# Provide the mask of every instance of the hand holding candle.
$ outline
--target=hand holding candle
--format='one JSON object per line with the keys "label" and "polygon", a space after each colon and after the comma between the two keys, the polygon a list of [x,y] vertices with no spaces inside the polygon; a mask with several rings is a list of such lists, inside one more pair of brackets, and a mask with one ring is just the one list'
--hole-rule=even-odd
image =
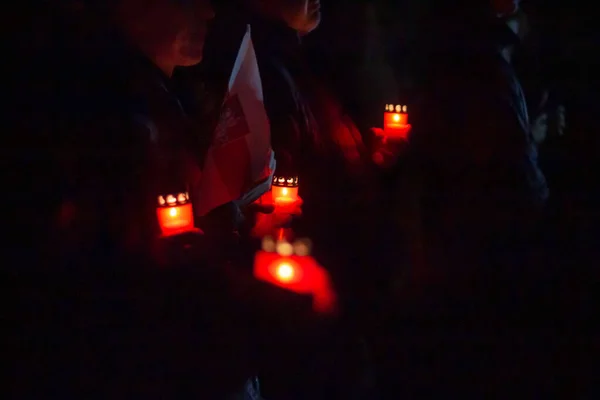
{"label": "hand holding candle", "polygon": [[263,241],[262,250],[256,253],[254,268],[254,276],[261,280],[300,294],[309,294],[313,296],[313,308],[319,313],[329,313],[335,311],[336,301],[328,274],[310,255],[311,249],[311,243],[307,240],[299,240],[291,244],[286,239],[275,241],[270,237],[265,237]]}
{"label": "hand holding candle", "polygon": [[273,212],[267,213],[257,212],[255,223],[251,233],[252,236],[256,238],[263,238],[268,235],[272,235],[284,226],[289,226],[293,218],[302,214],[301,213],[302,199],[298,196],[297,201],[286,206],[275,207],[272,196],[272,193],[268,193],[259,200],[261,206],[266,207],[273,204]]}
{"label": "hand holding candle", "polygon": [[372,142],[371,154],[372,152],[372,159],[375,164],[382,168],[389,168],[395,166],[398,160],[406,150],[408,146],[408,142],[404,140],[386,140],[383,129],[379,128],[371,128],[371,130],[375,136],[380,139]]}
{"label": "hand holding candle", "polygon": [[267,235],[271,235],[278,229],[290,224],[294,216],[301,215],[302,200],[298,194],[299,185],[297,176],[287,176],[277,175],[273,177],[271,191],[262,196],[257,202],[262,206],[273,205],[273,212],[269,213],[261,213],[257,214],[255,224],[252,230],[251,235],[255,237],[262,238]]}

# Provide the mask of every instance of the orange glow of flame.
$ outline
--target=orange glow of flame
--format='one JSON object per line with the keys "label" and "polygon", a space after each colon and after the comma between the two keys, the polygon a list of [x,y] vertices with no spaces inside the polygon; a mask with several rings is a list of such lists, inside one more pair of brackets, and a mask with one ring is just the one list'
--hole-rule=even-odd
{"label": "orange glow of flame", "polygon": [[163,236],[170,236],[194,230],[194,221],[192,207],[192,203],[169,207],[161,207],[157,208],[157,214],[158,220]]}
{"label": "orange glow of flame", "polygon": [[408,114],[400,112],[384,112],[384,121],[383,138],[391,138],[402,139],[407,140],[411,127],[408,123]]}
{"label": "orange glow of flame", "polygon": [[292,281],[293,280],[295,276],[295,272],[294,268],[290,263],[286,262],[282,262],[282,263],[278,265],[276,271],[276,275],[279,281],[283,283],[287,283]]}
{"label": "orange glow of flame", "polygon": [[262,250],[256,253],[254,264],[254,276],[260,280],[299,294],[310,295],[313,297],[313,307],[316,312],[321,313],[331,313],[336,311],[336,296],[328,274],[311,256],[304,256],[294,255],[287,257],[283,257],[277,253]]}
{"label": "orange glow of flame", "polygon": [[284,206],[292,204],[298,201],[298,187],[281,187],[273,186],[272,189],[272,196],[273,202],[275,206]]}
{"label": "orange glow of flame", "polygon": [[386,112],[384,115],[384,129],[392,127],[398,127],[407,124],[408,120],[408,114],[404,113],[396,113]]}

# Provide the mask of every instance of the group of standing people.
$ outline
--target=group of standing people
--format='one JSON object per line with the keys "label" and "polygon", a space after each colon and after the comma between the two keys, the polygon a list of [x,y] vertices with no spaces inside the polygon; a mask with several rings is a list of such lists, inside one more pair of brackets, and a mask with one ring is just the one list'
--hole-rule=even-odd
{"label": "group of standing people", "polygon": [[[452,351],[464,350],[465,364],[482,362],[461,342],[447,342],[436,367],[421,361],[434,354],[435,331],[425,334],[431,341],[414,339],[425,329],[446,320],[496,323],[482,314],[509,314],[529,301],[516,293],[534,288],[539,275],[540,224],[550,192],[538,162],[538,144],[545,139],[544,116],[530,117],[523,90],[512,66],[512,52],[521,39],[522,17],[516,2],[465,2],[465,10],[453,4],[435,34],[438,45],[423,73],[427,82],[411,106],[412,131],[408,145],[383,144],[358,127],[336,90],[314,70],[302,48],[303,39],[320,25],[320,0],[238,0],[213,8],[208,0],[115,0],[107,2],[68,2],[61,11],[64,46],[48,57],[49,69],[61,77],[49,91],[35,87],[46,109],[35,113],[38,126],[29,126],[48,146],[18,159],[23,170],[44,168],[47,176],[30,180],[37,204],[20,203],[29,227],[39,226],[18,245],[30,267],[13,274],[20,309],[15,338],[23,346],[14,369],[16,393],[39,396],[178,397],[260,399],[257,375],[281,398],[374,398],[389,390],[415,396],[423,390],[482,389],[471,382],[424,378],[437,367],[451,375]],[[271,212],[255,204],[242,208],[232,201],[195,220],[204,234],[164,241],[156,217],[157,194],[190,191],[202,178],[203,166],[224,97],[233,60],[246,25],[251,26],[278,172],[301,177],[302,217],[292,223],[296,233],[314,240],[317,260],[329,270],[340,298],[340,314],[331,322],[303,309],[297,298],[250,278],[252,238],[248,236],[257,214]],[[496,352],[485,353],[498,365],[477,370],[481,382],[512,378],[507,371],[523,360]],[[413,333],[398,329],[396,324],[406,321],[417,324]],[[373,155],[375,149],[386,157],[385,168]],[[374,369],[380,386],[368,379]]]}

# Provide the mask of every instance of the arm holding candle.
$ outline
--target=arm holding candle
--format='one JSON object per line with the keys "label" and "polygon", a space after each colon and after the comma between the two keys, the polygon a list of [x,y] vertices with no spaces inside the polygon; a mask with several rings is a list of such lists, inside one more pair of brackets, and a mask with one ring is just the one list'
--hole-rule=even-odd
{"label": "arm holding candle", "polygon": [[398,160],[406,151],[408,146],[408,142],[403,140],[395,141],[397,140],[384,140],[384,133],[382,128],[371,128],[371,131],[376,138],[373,142],[372,155],[372,159],[375,164],[382,168],[389,168],[394,166]]}
{"label": "arm holding candle", "polygon": [[259,202],[263,207],[268,205],[273,207],[273,212],[266,214],[257,214],[257,218],[251,233],[252,236],[261,238],[273,233],[276,229],[289,225],[294,217],[301,215],[302,199],[298,196],[299,186],[299,178],[295,175],[275,175],[273,178],[271,192],[260,198]]}
{"label": "arm holding candle", "polygon": [[298,198],[297,202],[288,206],[287,209],[278,209],[271,203],[266,202],[271,200],[265,200],[264,207],[268,204],[272,205],[271,212],[267,213],[261,211],[256,214],[256,220],[251,232],[251,235],[256,238],[262,238],[268,235],[272,235],[276,230],[290,225],[294,219],[302,214],[302,199]]}
{"label": "arm holding candle", "polygon": [[247,192],[241,196],[241,198],[233,202],[241,208],[247,207],[259,199],[262,195],[266,193],[270,190],[277,163],[275,158],[275,154],[272,150],[270,153],[270,158],[268,167],[269,171],[268,175],[260,182],[259,182],[252,188]]}
{"label": "arm holding candle", "polygon": [[274,172],[276,167],[276,161],[274,152],[270,151],[270,158],[268,166],[269,172],[265,179],[258,183],[238,199],[218,207],[199,219],[200,225],[206,230],[208,234],[218,233],[219,236],[226,235],[242,227],[246,224],[248,220],[252,223],[257,212],[269,213],[273,211],[271,205],[263,205],[258,200],[270,190]]}
{"label": "arm holding candle", "polygon": [[336,298],[328,273],[316,261],[310,254],[312,245],[308,240],[299,240],[291,244],[284,237],[276,242],[270,237],[265,237],[263,241],[262,250],[257,252],[254,263],[254,276],[258,279],[300,294],[311,295],[313,299],[313,310],[318,313],[333,313],[336,308]]}

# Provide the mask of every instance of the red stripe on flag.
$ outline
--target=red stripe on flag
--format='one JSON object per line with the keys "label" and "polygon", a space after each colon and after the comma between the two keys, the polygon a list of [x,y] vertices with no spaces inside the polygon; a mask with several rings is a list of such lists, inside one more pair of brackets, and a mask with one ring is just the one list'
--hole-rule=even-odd
{"label": "red stripe on flag", "polygon": [[246,141],[243,137],[213,150],[213,154],[214,160],[223,181],[227,187],[230,194],[234,196],[239,196],[249,189],[251,182],[251,169],[249,168],[251,160],[250,152]]}

